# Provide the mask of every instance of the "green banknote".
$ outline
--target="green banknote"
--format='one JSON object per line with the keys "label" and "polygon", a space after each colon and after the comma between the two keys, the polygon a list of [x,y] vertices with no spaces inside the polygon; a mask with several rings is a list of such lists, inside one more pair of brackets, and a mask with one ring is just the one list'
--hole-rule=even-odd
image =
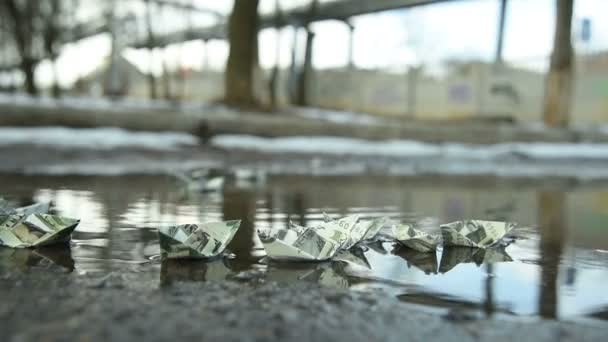
{"label": "green banknote", "polygon": [[159,229],[159,237],[162,257],[175,258],[210,258],[221,254],[237,232],[241,222],[240,220],[231,220],[233,221],[211,222],[199,224],[188,224],[163,227]]}
{"label": "green banknote", "polygon": [[415,226],[411,224],[401,224],[394,227],[393,232],[393,238],[397,240],[401,244],[419,252],[427,253],[435,251],[441,239],[440,235],[426,233],[413,227]]}
{"label": "green banknote", "polygon": [[69,241],[72,233],[80,221],[75,219],[53,215],[42,214],[22,215],[14,214],[16,215],[0,215],[0,246],[5,246],[15,248],[24,248],[48,245],[58,243]]}
{"label": "green banknote", "polygon": [[499,241],[511,230],[517,225],[511,222],[486,221],[480,220],[464,220],[442,225],[440,227],[444,246],[457,246],[481,248],[486,248],[495,244]]}
{"label": "green banknote", "polygon": [[[367,236],[373,237],[386,222],[386,218],[375,219],[369,221],[359,220],[359,215],[352,215],[339,219],[333,219],[324,213],[324,222],[310,227],[303,227],[290,222],[287,228],[259,230],[258,234],[270,259],[281,260],[323,261],[334,258],[338,252],[349,250]],[[342,252],[342,256],[347,255]],[[368,233],[373,230],[372,234]]]}

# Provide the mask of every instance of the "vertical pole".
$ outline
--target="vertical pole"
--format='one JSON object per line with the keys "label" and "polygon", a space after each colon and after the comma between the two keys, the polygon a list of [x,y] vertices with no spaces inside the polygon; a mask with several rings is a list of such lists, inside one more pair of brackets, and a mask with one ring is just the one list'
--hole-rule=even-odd
{"label": "vertical pole", "polygon": [[202,70],[204,71],[208,70],[209,66],[208,49],[208,40],[203,40],[203,53]]}
{"label": "vertical pole", "polygon": [[410,117],[415,117],[416,111],[416,99],[417,93],[416,89],[417,85],[419,71],[419,67],[410,66],[408,70],[407,77],[407,112]]}
{"label": "vertical pole", "polygon": [[299,27],[294,25],[293,29],[292,50],[290,68],[289,83],[289,87],[290,103],[296,103],[297,73],[297,63],[298,41],[298,37]]}
{"label": "vertical pole", "polygon": [[507,4],[507,0],[500,0],[499,23],[497,35],[497,43],[495,61],[497,65],[503,63],[503,53],[504,43],[505,27]]}
{"label": "vertical pole", "polygon": [[351,22],[347,21],[345,23],[347,24],[349,31],[349,39],[348,44],[349,42],[348,51],[348,67],[350,70],[354,69],[354,34],[355,28],[354,26]]}

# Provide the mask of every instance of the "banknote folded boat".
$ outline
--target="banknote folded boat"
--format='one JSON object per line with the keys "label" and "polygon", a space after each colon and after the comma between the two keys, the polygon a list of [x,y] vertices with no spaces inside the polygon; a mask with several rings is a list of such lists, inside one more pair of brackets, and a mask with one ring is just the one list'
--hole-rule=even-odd
{"label": "banknote folded boat", "polygon": [[52,244],[68,242],[73,232],[81,220],[54,215],[42,214],[21,215],[17,213],[10,215],[0,215],[0,246],[16,248],[23,248],[43,246]]}
{"label": "banknote folded boat", "polygon": [[224,251],[239,229],[241,220],[230,220],[232,221],[210,222],[199,224],[187,224],[162,227],[159,230],[159,236],[161,252],[161,257],[172,258],[211,258],[219,255]]}
{"label": "banknote folded boat", "polygon": [[401,244],[416,251],[424,253],[434,252],[441,241],[441,236],[437,234],[430,234],[415,228],[413,224],[401,224],[393,227],[393,238]]}
{"label": "banknote folded boat", "polygon": [[445,224],[440,226],[444,246],[456,246],[482,248],[487,248],[496,244],[510,231],[516,227],[516,223],[510,222],[489,221],[477,220],[464,220]]}
{"label": "banknote folded boat", "polygon": [[332,219],[326,215],[323,223],[308,227],[300,226],[290,222],[286,228],[272,229],[274,228],[258,230],[258,235],[263,244],[267,255],[270,259],[288,261],[323,261],[331,259],[340,251],[348,250],[363,241],[371,240],[389,219],[383,218],[371,220],[359,220],[359,215],[352,215],[339,219]]}

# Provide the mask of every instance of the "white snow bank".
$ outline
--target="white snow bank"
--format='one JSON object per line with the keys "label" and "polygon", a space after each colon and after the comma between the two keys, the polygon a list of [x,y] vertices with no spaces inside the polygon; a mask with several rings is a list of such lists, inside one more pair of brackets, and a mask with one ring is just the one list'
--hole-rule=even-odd
{"label": "white snow bank", "polygon": [[307,108],[301,107],[297,109],[296,115],[305,118],[317,120],[323,120],[336,123],[345,123],[363,125],[375,125],[385,123],[389,120],[380,117],[362,113],[343,111],[339,111],[316,108]]}
{"label": "white snow bank", "polygon": [[0,146],[7,146],[23,144],[70,149],[109,150],[119,148],[137,148],[153,150],[174,150],[180,147],[198,145],[198,139],[193,135],[175,132],[134,132],[116,128],[103,128],[79,129],[60,127],[32,127],[28,128],[16,127],[0,127]]}
{"label": "white snow bank", "polygon": [[223,148],[252,150],[270,153],[291,153],[333,155],[375,156],[392,157],[436,157],[481,160],[496,159],[510,155],[532,159],[569,159],[608,160],[608,144],[568,143],[506,143],[490,145],[476,145],[457,143],[449,143],[435,144],[404,140],[370,141],[349,138],[327,137],[299,137],[265,138],[252,136],[232,135],[215,136],[211,141],[212,145]]}

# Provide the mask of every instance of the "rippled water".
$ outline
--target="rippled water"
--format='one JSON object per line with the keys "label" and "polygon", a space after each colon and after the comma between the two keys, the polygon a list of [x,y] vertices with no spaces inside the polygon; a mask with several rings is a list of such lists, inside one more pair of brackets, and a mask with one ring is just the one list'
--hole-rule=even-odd
{"label": "rippled water", "polygon": [[[49,248],[32,251],[0,249],[0,266],[15,271],[35,272],[38,267],[59,267],[79,273],[140,272],[143,279],[158,279],[158,286],[171,286],[173,282],[215,280],[317,282],[323,285],[365,291],[379,290],[386,291],[402,301],[436,307],[472,307],[488,314],[536,315],[551,318],[591,317],[608,319],[608,294],[605,290],[608,282],[608,186],[580,187],[564,184],[530,184],[482,179],[449,179],[366,177],[303,177],[273,176],[263,184],[228,184],[222,191],[208,194],[186,195],[170,178],[149,176],[107,177],[44,177],[4,176],[0,181],[3,195],[26,203],[35,200],[53,201],[57,213],[83,219],[73,238],[72,248]],[[395,220],[411,222],[417,221],[430,225],[467,218],[510,220],[521,223],[506,251],[512,261],[491,264],[483,263],[483,256],[439,250],[436,255],[420,254],[388,243],[369,245],[358,265],[339,262],[318,264],[269,264],[262,260],[263,248],[254,235],[255,229],[268,226],[284,226],[290,219],[303,225],[322,220],[324,210],[335,217],[357,212],[365,218],[386,214]],[[156,229],[159,225],[169,223],[196,223],[209,219],[243,219],[241,229],[229,247],[233,256],[208,262],[160,260]]]}

